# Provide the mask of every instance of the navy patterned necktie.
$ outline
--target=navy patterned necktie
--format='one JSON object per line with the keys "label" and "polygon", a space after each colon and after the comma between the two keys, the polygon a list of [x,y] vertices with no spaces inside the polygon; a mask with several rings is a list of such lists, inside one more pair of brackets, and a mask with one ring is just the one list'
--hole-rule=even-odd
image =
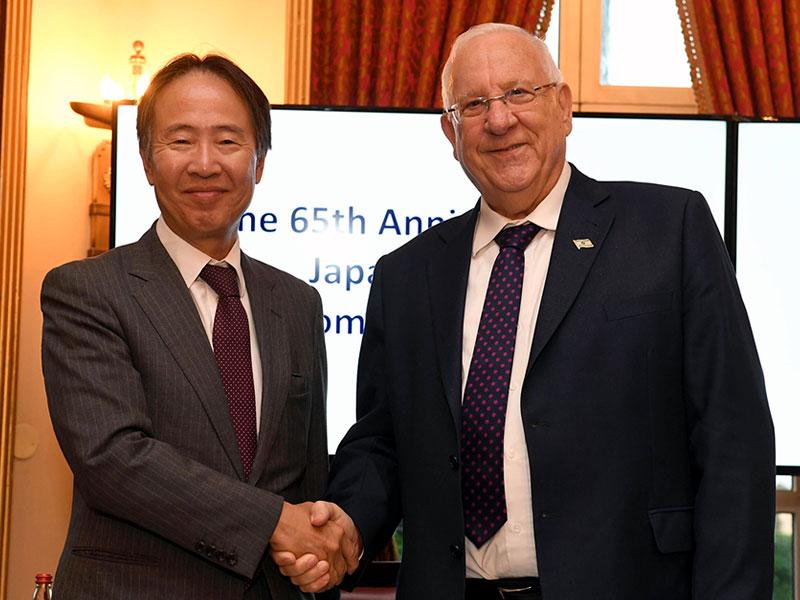
{"label": "navy patterned necktie", "polygon": [[250,345],[249,325],[247,315],[240,299],[237,271],[233,268],[207,264],[199,275],[219,296],[213,325],[212,344],[233,422],[241,458],[246,476],[249,479],[255,453],[257,436],[254,385]]}
{"label": "navy patterned necktie", "polygon": [[538,226],[527,222],[521,225],[504,229],[494,239],[501,248],[492,268],[464,393],[462,409],[462,488],[466,535],[478,548],[499,530],[507,519],[503,471],[504,431],[509,382],[512,368],[524,270],[524,250],[539,230]]}

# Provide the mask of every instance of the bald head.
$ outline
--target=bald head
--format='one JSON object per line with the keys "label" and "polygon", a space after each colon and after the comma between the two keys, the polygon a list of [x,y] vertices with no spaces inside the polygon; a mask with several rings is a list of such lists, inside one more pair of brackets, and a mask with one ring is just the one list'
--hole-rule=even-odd
{"label": "bald head", "polygon": [[485,23],[472,27],[457,37],[452,47],[448,58],[443,67],[441,79],[443,107],[448,108],[454,103],[453,90],[454,86],[453,77],[453,66],[459,54],[476,39],[491,34],[504,33],[523,37],[533,50],[532,55],[546,74],[549,81],[562,82],[563,78],[551,55],[544,41],[521,28],[513,25],[502,23]]}

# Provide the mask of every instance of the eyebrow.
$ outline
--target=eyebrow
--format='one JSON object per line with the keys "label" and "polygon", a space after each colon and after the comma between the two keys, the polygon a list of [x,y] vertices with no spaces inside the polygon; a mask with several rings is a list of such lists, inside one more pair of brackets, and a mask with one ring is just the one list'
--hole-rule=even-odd
{"label": "eyebrow", "polygon": [[[224,125],[219,125],[212,128],[215,132],[226,132],[240,135],[244,135],[246,134],[245,130],[238,126],[230,124],[226,124]],[[178,123],[168,127],[164,131],[165,134],[171,134],[186,131],[194,131],[200,128],[188,124]]]}
{"label": "eyebrow", "polygon": [[[522,86],[528,85],[531,87],[536,87],[533,83],[526,80],[521,80],[517,79],[509,82],[506,82],[499,86],[503,91],[503,93],[509,90]],[[467,98],[486,97],[489,95],[485,93],[472,92],[468,92],[468,93],[461,95],[455,97],[460,98]]]}

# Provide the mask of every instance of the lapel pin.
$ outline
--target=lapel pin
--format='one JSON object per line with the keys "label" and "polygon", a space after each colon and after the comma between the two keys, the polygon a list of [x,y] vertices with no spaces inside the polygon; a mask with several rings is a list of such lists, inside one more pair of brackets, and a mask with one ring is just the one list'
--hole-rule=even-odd
{"label": "lapel pin", "polygon": [[581,250],[582,249],[590,249],[594,247],[594,246],[591,240],[587,238],[588,239],[574,239],[573,242],[577,249]]}

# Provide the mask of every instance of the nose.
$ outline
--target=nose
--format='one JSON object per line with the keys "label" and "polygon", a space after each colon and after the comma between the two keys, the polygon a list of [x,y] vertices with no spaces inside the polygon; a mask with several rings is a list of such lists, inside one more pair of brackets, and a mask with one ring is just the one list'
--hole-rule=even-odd
{"label": "nose", "polygon": [[210,177],[221,173],[221,167],[217,151],[214,144],[210,143],[198,143],[195,147],[190,161],[188,167],[189,173],[203,177]]}
{"label": "nose", "polygon": [[518,121],[515,114],[504,98],[492,98],[489,102],[487,107],[486,126],[489,132],[495,135],[502,135]]}

